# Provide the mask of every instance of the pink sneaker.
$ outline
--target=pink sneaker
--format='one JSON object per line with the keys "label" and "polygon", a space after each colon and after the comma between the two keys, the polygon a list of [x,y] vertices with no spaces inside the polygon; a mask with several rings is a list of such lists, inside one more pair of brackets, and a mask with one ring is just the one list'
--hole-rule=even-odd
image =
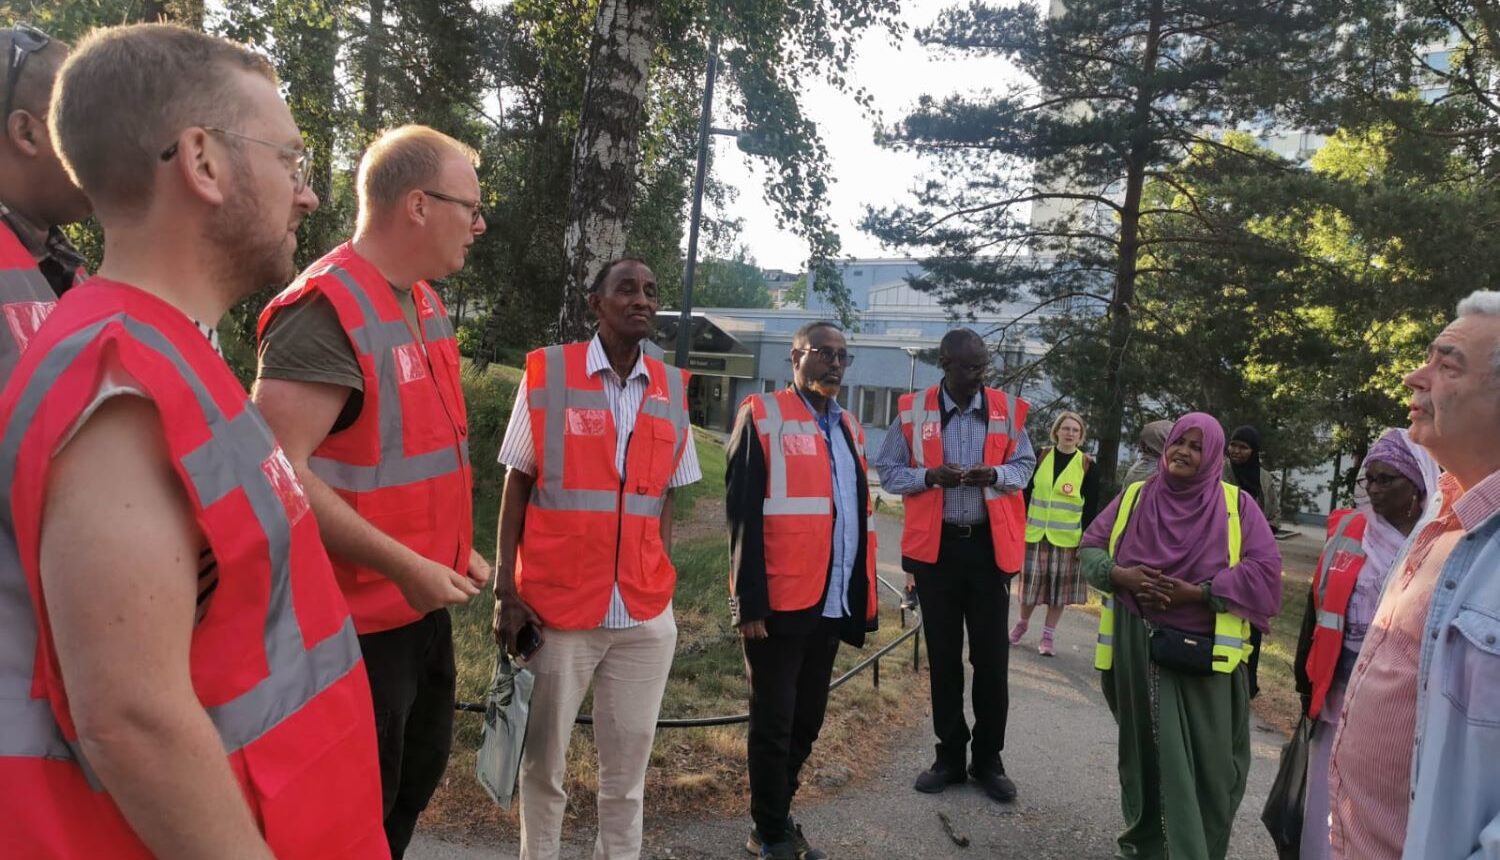
{"label": "pink sneaker", "polygon": [[1029,623],[1023,620],[1016,623],[1009,635],[1009,643],[1013,646],[1018,644],[1025,635],[1029,627]]}
{"label": "pink sneaker", "polygon": [[1055,656],[1055,652],[1053,640],[1053,633],[1049,630],[1044,630],[1038,649],[1038,653],[1043,656],[1050,657]]}

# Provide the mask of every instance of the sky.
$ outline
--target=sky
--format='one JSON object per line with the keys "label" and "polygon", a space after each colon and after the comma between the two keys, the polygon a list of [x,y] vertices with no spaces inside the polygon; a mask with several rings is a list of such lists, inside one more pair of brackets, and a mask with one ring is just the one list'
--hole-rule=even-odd
{"label": "sky", "polygon": [[[816,122],[829,154],[833,180],[827,206],[847,253],[861,258],[903,256],[899,249],[887,249],[857,227],[866,205],[887,206],[910,200],[909,190],[921,179],[924,160],[914,153],[886,150],[872,141],[876,127],[853,98],[821,80],[813,82],[801,101],[804,113]],[[869,31],[862,35],[850,78],[871,92],[886,124],[899,121],[924,93],[936,96],[1001,88],[1019,75],[1003,58],[947,57],[918,43],[910,31],[932,23],[941,11],[958,0],[905,0],[902,5],[908,32],[896,45],[887,31]],[[739,151],[732,138],[715,136],[714,176],[739,192],[724,214],[744,219],[741,240],[760,267],[800,271],[805,267],[806,245],[799,237],[776,226],[773,207],[762,198],[766,172],[753,163],[760,160]],[[715,125],[728,125],[728,115],[718,114]]]}

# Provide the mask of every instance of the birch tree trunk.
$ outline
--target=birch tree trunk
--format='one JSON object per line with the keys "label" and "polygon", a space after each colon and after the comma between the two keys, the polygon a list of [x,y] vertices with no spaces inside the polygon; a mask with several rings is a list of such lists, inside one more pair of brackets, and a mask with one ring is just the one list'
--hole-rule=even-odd
{"label": "birch tree trunk", "polygon": [[640,137],[645,121],[649,61],[657,41],[654,0],[601,0],[593,34],[588,75],[573,156],[573,171],[564,244],[566,278],[558,325],[562,341],[582,339],[589,331],[585,290],[605,263],[624,253],[640,163]]}

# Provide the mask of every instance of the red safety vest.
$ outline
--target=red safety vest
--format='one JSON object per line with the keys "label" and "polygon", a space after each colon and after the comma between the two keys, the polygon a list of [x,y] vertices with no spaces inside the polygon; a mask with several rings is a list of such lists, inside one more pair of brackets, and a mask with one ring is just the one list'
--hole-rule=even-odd
{"label": "red safety vest", "polygon": [[1342,518],[1321,554],[1313,586],[1315,625],[1305,669],[1313,687],[1307,716],[1316,718],[1321,711],[1342,652],[1345,615],[1366,557],[1361,544],[1368,523],[1363,515],[1355,513]]}
{"label": "red safety vest", "polygon": [[[747,396],[766,463],[767,480],[763,510],[763,536],[766,574],[771,610],[785,612],[807,609],[822,600],[829,578],[833,544],[833,477],[829,448],[815,417],[800,394],[791,387],[776,392]],[[876,619],[878,597],[876,580],[877,540],[870,501],[867,496],[866,603],[865,620]],[[842,419],[853,443],[861,475],[867,472],[864,430],[849,410],[842,410]]]}
{"label": "red safety vest", "polygon": [[[97,278],[67,293],[21,362],[0,409],[0,618],[0,793],[0,857],[132,860],[151,856],[82,757],[39,583],[40,528],[52,453],[96,399],[105,369],[116,366],[137,383],[159,410],[162,433],[200,529],[218,564],[219,583],[191,638],[190,667],[193,689],[216,728],[254,820],[279,858],[387,858],[371,697],[354,628],[334,583],[315,519],[288,460],[234,375],[187,316],[149,293]],[[109,570],[98,571],[101,600],[109,600]]]}
{"label": "red safety vest", "polygon": [[[923,391],[921,408],[915,408],[916,394],[902,395],[899,401],[900,429],[907,443],[910,466],[920,468],[934,468],[944,464],[939,384]],[[1021,570],[1025,552],[1025,501],[1021,492],[1002,494],[994,487],[984,487],[983,493],[997,565],[1002,572],[1013,575]],[[903,558],[930,564],[937,562],[941,539],[943,491],[939,486],[905,496],[902,552]],[[988,409],[983,464],[997,467],[1005,464],[1014,454],[1023,433],[1029,404],[1000,390],[986,387],[985,398]]]}
{"label": "red safety vest", "polygon": [[[429,285],[419,281],[412,289],[421,331],[414,335],[385,277],[346,242],[312,265],[262,312],[259,323],[260,336],[278,311],[316,290],[331,302],[356,354],[363,376],[363,406],[354,424],[327,437],[308,460],[311,470],[372,525],[422,556],[465,574],[472,546],[472,476],[469,463],[468,430],[456,338],[444,305]],[[334,557],[334,570],[361,635],[405,626],[421,618],[385,574]]]}
{"label": "red safety vest", "polygon": [[57,298],[49,283],[40,271],[36,260],[9,227],[0,222],[0,315],[4,316],[0,323],[0,388],[9,379],[19,360],[55,304]]}
{"label": "red safety vest", "polygon": [[[668,483],[690,441],[686,393],[688,374],[648,355],[643,358],[649,378],[633,428],[617,428],[603,386],[603,377],[587,373],[587,341],[537,349],[526,356],[526,384],[536,475],[517,552],[516,587],[521,598],[550,628],[570,630],[593,629],[604,621],[615,584],[632,619],[653,620],[665,610],[675,589],[676,571],[662,543],[660,529]],[[629,432],[623,477],[616,466],[617,433]]]}

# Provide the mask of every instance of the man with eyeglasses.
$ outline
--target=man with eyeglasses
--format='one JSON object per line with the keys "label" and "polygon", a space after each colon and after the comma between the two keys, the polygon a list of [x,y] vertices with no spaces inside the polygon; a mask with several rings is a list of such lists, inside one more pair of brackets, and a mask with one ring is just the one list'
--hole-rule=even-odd
{"label": "man with eyeglasses", "polygon": [[[902,565],[919,596],[928,651],[934,731],[938,739],[935,764],[919,775],[913,788],[923,793],[940,793],[948,786],[966,781],[966,757],[972,752],[968,773],[994,801],[1012,802],[1017,792],[1001,761],[1008,713],[1008,640],[1006,631],[1011,578],[1021,571],[1025,550],[1025,508],[1023,494],[1037,462],[1025,430],[1027,402],[983,383],[993,364],[985,341],[970,328],[949,331],[938,345],[943,381],[923,391],[903,395],[899,401],[899,432],[888,432],[876,462],[883,489],[903,495]],[[964,713],[964,629],[968,629],[974,718],[972,734]]]}
{"label": "man with eyeglasses", "polygon": [[280,858],[383,857],[375,725],[358,641],[304,491],[276,440],[216,347],[215,327],[231,307],[260,288],[291,280],[298,224],[319,202],[275,152],[208,129],[220,127],[296,150],[302,139],[269,61],[233,43],[175,25],[95,29],[61,68],[48,113],[58,152],[94,205],[107,242],[99,273],[62,297],[24,354],[0,403],[0,789],[0,854],[8,858]]}
{"label": "man with eyeglasses", "polygon": [[442,779],[451,743],[455,673],[449,606],[466,603],[490,579],[490,567],[473,546],[468,430],[456,337],[446,309],[430,282],[461,270],[470,246],[484,231],[474,150],[425,126],[405,126],[380,135],[366,150],[357,170],[358,222],[354,237],[312,265],[261,314],[258,375],[253,398],[277,434],[309,496],[358,632],[369,675],[378,730],[386,833],[393,857],[402,857],[421,813]]}
{"label": "man with eyeglasses", "polygon": [[845,370],[853,361],[843,332],[833,322],[821,321],[804,324],[792,337],[793,386],[777,392],[750,396],[741,404],[728,450],[726,508],[730,534],[732,615],[743,641],[750,691],[747,754],[753,826],[746,848],[764,858],[780,860],[821,860],[829,855],[812,845],[790,813],[801,770],[823,725],[835,657],[841,640],[859,648],[877,623],[876,549],[866,472],[864,431],[853,414],[839,407],[837,397]]}
{"label": "man with eyeglasses", "polygon": [[0,219],[9,230],[0,230],[0,355],[0,387],[8,379],[19,358],[59,296],[85,277],[82,258],[59,227],[88,217],[92,205],[68,175],[56,153],[46,121],[53,82],[68,53],[68,47],[29,25],[19,24],[0,33],[0,49],[7,60],[3,109],[4,141],[0,148]]}

